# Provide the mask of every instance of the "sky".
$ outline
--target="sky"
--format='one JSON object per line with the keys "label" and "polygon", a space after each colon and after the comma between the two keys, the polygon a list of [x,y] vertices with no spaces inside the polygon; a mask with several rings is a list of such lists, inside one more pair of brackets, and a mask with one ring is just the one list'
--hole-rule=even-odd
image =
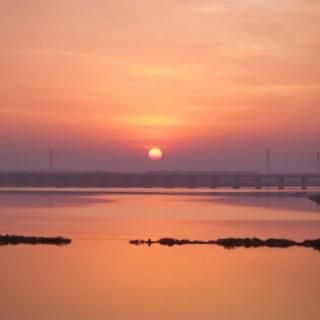
{"label": "sky", "polygon": [[[112,170],[123,171],[171,169],[198,170],[242,170],[263,171],[265,167],[265,149],[269,147],[271,154],[271,170],[277,172],[299,172],[314,171],[316,166],[316,153],[320,147],[320,1],[315,0],[113,0],[0,0],[0,170],[48,168],[48,149],[54,149],[54,168],[64,170]],[[151,161],[146,157],[150,147],[160,147],[165,155],[161,161]]]}

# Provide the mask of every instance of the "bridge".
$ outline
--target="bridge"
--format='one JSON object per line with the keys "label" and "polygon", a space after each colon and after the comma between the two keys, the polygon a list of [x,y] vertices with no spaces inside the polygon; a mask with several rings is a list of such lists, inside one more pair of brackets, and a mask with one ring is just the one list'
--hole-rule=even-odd
{"label": "bridge", "polygon": [[133,173],[99,172],[4,172],[0,173],[0,187],[32,187],[36,188],[51,187],[63,188],[78,187],[83,188],[87,187],[106,188],[209,188],[213,189],[227,187],[235,189],[239,189],[243,187],[261,189],[269,187],[273,187],[282,190],[288,187],[298,187],[305,191],[309,187],[320,187],[320,174],[313,173],[303,174],[278,174],[240,173],[198,172],[176,171],[163,171],[159,172]]}

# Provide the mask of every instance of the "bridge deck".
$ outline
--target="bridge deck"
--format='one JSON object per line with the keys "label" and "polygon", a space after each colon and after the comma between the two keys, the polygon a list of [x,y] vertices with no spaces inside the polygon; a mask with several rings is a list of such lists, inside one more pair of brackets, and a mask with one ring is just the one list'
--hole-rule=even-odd
{"label": "bridge deck", "polygon": [[320,187],[320,174],[273,174],[267,175],[251,173],[245,174],[200,173],[184,172],[148,173],[118,173],[96,172],[56,172],[46,173],[20,172],[10,173],[0,173],[0,187],[111,187],[145,187],[165,187],[169,188],[180,187],[187,187],[191,188],[204,187],[214,188],[223,187],[230,187],[237,189],[244,187],[253,187],[257,189],[261,189],[265,187],[275,187],[282,189],[289,187],[299,187],[304,190],[310,187]]}

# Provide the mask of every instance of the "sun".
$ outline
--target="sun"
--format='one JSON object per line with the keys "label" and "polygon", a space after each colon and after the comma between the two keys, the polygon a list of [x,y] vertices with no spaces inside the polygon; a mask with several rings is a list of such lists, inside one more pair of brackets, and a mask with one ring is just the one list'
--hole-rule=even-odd
{"label": "sun", "polygon": [[148,157],[152,160],[160,160],[162,158],[163,154],[161,150],[162,149],[157,148],[153,148],[151,149],[150,149],[148,153]]}

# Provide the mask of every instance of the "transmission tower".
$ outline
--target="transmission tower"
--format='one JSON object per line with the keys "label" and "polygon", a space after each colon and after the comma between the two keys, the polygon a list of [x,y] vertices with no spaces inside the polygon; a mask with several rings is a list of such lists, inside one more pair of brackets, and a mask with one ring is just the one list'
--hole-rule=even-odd
{"label": "transmission tower", "polygon": [[265,173],[268,174],[270,173],[270,150],[268,149],[266,149],[266,161],[265,165],[266,165],[265,169]]}
{"label": "transmission tower", "polygon": [[54,166],[53,159],[54,153],[52,148],[51,150],[50,148],[49,153],[49,170],[52,171],[53,169],[53,164]]}

